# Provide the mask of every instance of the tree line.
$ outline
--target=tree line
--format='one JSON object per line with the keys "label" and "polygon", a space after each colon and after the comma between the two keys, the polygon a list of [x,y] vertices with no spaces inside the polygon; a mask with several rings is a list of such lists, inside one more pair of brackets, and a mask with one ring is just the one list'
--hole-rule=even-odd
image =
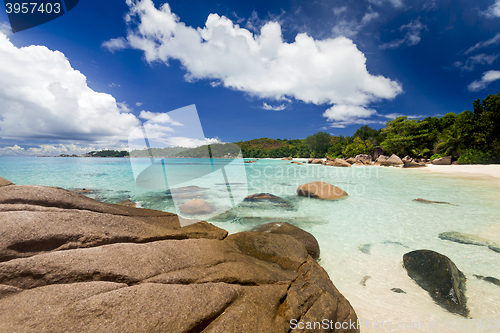
{"label": "tree line", "polygon": [[428,117],[424,119],[412,119],[406,116],[401,116],[387,122],[385,127],[377,130],[366,125],[361,127],[351,136],[333,136],[325,132],[319,132],[303,140],[271,139],[265,138],[236,143],[241,147],[243,157],[250,158],[273,158],[286,157],[321,158],[326,156],[333,157],[351,157],[361,154],[368,154],[377,146],[381,146],[390,154],[396,154],[400,156],[423,157],[432,159],[444,156],[450,156],[459,163],[500,163],[500,92],[495,95],[488,95],[485,99],[473,101],[473,111],[466,110],[458,114],[448,113],[441,117]]}

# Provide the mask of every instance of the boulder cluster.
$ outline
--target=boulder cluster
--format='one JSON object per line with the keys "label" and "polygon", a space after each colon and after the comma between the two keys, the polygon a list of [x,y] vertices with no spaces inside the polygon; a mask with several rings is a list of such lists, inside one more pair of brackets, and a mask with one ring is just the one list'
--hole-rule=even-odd
{"label": "boulder cluster", "polygon": [[[306,161],[310,164],[320,164],[329,166],[344,167],[349,167],[353,165],[368,165],[391,166],[408,168],[411,167],[425,167],[426,165],[431,163],[437,165],[452,165],[451,156],[444,157],[436,159],[431,162],[429,159],[423,158],[413,158],[408,155],[401,159],[396,153],[389,156],[385,155],[386,151],[381,147],[377,147],[369,154],[360,154],[354,157],[344,158],[337,158],[333,159],[329,157],[325,159],[309,159]],[[288,160],[292,158],[282,158]]]}
{"label": "boulder cluster", "polygon": [[[40,186],[18,186],[0,177],[0,332],[267,332],[290,332],[291,323],[320,322],[325,319],[334,323],[356,322],[357,318],[353,308],[336,288],[316,261],[319,256],[319,247],[313,236],[294,226],[279,222],[259,227],[255,230],[228,235],[226,231],[206,222],[200,222],[181,227],[177,214],[98,202],[80,194],[59,188]],[[319,330],[327,332],[359,332],[358,328],[338,329]]]}

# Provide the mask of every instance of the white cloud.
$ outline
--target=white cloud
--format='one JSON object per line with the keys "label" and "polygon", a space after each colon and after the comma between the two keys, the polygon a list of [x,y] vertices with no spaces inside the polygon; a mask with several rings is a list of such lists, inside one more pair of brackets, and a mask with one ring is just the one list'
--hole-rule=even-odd
{"label": "white cloud", "polygon": [[128,113],[133,111],[132,110],[126,102],[118,102],[116,103],[121,113],[122,112]]}
{"label": "white cloud", "polygon": [[[336,37],[346,37],[350,38],[354,37],[368,24],[375,19],[379,17],[379,13],[371,11],[365,14],[359,22],[356,20],[347,20],[343,18],[338,18],[335,25],[332,29],[332,35]],[[334,11],[335,15],[340,17],[341,15],[345,16],[346,11],[348,7],[341,7],[339,8],[335,8]]]}
{"label": "white cloud", "polygon": [[[7,146],[0,149],[0,156],[57,156],[61,154],[73,155],[71,154],[81,155],[93,151],[103,150],[103,148],[96,148],[96,146],[92,146],[76,144],[55,144],[57,145],[46,144],[33,147],[25,148],[20,146],[16,144],[17,145],[11,146]],[[121,150],[127,150],[122,146],[118,145],[110,148],[113,148]]]}
{"label": "white cloud", "polygon": [[116,50],[120,50],[125,48],[127,47],[127,43],[125,39],[123,38],[118,38],[114,39],[111,39],[103,43],[102,46],[109,50],[109,51],[114,53]]}
{"label": "white cloud", "polygon": [[381,49],[394,49],[399,47],[404,44],[408,46],[412,46],[416,45],[420,42],[421,38],[421,34],[422,30],[428,30],[426,25],[425,25],[420,22],[420,18],[415,19],[417,20],[412,20],[409,24],[403,25],[398,29],[401,31],[407,31],[404,38],[392,41],[388,43],[383,44],[378,47]]}
{"label": "white cloud", "polygon": [[208,138],[204,140],[194,139],[195,138],[181,137],[171,137],[167,139],[169,140],[168,141],[171,146],[186,147],[192,148],[200,146],[209,144],[220,143],[219,139],[215,138]]}
{"label": "white cloud", "polygon": [[144,104],[140,102],[136,102],[135,105],[139,107],[143,105]]}
{"label": "white cloud", "polygon": [[329,120],[333,122],[331,126],[332,127],[344,128],[346,125],[357,124],[363,124],[367,122],[363,118],[368,118],[376,114],[375,110],[355,105],[334,105],[325,111],[323,115]]}
{"label": "white cloud", "polygon": [[473,82],[468,85],[469,92],[470,91],[477,91],[481,90],[485,88],[491,83],[496,80],[500,80],[500,71],[492,70],[485,72],[480,80],[473,81]]}
{"label": "white cloud", "polygon": [[489,7],[488,8],[486,11],[480,13],[483,15],[488,18],[495,18],[500,17],[500,0],[496,0],[494,4]]}
{"label": "white cloud", "polygon": [[0,33],[1,33],[7,36],[13,34],[12,29],[9,23],[5,22],[0,22]]}
{"label": "white cloud", "polygon": [[262,109],[267,110],[278,111],[282,111],[282,110],[286,109],[285,103],[278,106],[272,106],[264,102],[262,108]]}
{"label": "white cloud", "polygon": [[113,83],[109,84],[109,87],[121,87],[121,85]]}
{"label": "white cloud", "polygon": [[[121,44],[121,48],[129,47],[143,51],[147,62],[161,61],[167,64],[170,59],[178,59],[187,71],[185,78],[189,81],[204,79],[221,82],[224,87],[242,91],[260,98],[279,100],[291,98],[313,104],[345,105],[365,107],[370,103],[382,99],[391,99],[403,91],[400,84],[382,76],[371,75],[367,70],[365,57],[351,40],[344,37],[332,39],[316,40],[304,33],[297,35],[294,42],[290,43],[283,41],[280,24],[276,22],[268,22],[261,27],[260,34],[253,34],[248,30],[240,27],[225,17],[214,14],[208,16],[205,27],[196,29],[185,25],[171,10],[169,4],[164,4],[157,10],[151,0],[127,0],[130,10],[126,17],[128,28],[126,43]],[[107,42],[102,45],[116,51],[116,41],[109,45]]]}
{"label": "white cloud", "polygon": [[126,113],[124,107],[118,103],[111,95],[94,91],[88,87],[85,76],[80,72],[72,68],[67,58],[60,51],[53,51],[43,46],[31,46],[19,48],[13,45],[5,35],[0,32],[0,92],[0,137],[10,139],[22,139],[39,138],[59,140],[66,140],[70,139],[95,141],[106,139],[126,138],[129,131],[140,122],[133,114]]}
{"label": "white cloud", "polygon": [[466,55],[472,52],[482,48],[488,47],[489,45],[498,44],[500,43],[500,33],[497,33],[494,37],[488,40],[480,42],[476,44],[475,45],[464,52]]}
{"label": "white cloud", "polygon": [[142,110],[139,115],[139,118],[149,120],[151,124],[152,123],[167,123],[176,126],[183,126],[183,124],[179,122],[174,120],[166,113],[156,113],[148,111]]}
{"label": "white cloud", "polygon": [[403,1],[401,0],[369,0],[367,1],[376,5],[381,6],[385,4],[383,3],[390,3],[393,7],[398,8],[403,8],[404,6]]}
{"label": "white cloud", "polygon": [[486,64],[490,65],[497,59],[499,55],[487,55],[483,53],[473,56],[469,57],[465,63],[465,64],[459,61],[455,62],[454,66],[466,71],[472,71],[477,64]]}
{"label": "white cloud", "polygon": [[335,15],[339,15],[346,12],[347,10],[347,6],[341,6],[343,7],[339,7],[333,8],[333,11]]}

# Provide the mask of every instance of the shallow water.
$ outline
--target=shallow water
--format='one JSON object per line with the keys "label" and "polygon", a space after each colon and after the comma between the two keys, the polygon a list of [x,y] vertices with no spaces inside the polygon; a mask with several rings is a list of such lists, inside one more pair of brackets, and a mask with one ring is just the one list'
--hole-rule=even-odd
{"label": "shallow water", "polygon": [[[320,264],[325,268],[335,285],[353,306],[362,322],[361,332],[500,332],[500,286],[475,278],[473,274],[500,278],[500,254],[483,247],[455,243],[439,239],[439,233],[449,231],[478,234],[488,238],[488,230],[500,230],[500,192],[497,185],[487,180],[457,179],[415,170],[373,167],[338,168],[315,165],[293,165],[286,161],[260,160],[256,163],[245,164],[246,177],[231,183],[232,195],[242,198],[247,194],[267,192],[288,200],[292,207],[243,203],[210,221],[232,233],[249,229],[257,224],[280,220],[290,222],[310,232],[317,238],[321,248]],[[88,195],[108,202],[117,202],[128,198],[144,207],[176,212],[171,193],[163,189],[145,189],[136,185],[129,159],[107,158],[50,158],[0,157],[0,176],[18,184],[33,184],[97,190]],[[409,278],[402,264],[403,254],[418,249],[430,249],[448,256],[467,277],[467,295],[471,318],[467,319],[448,312],[433,302],[429,295]],[[201,189],[191,191],[184,199],[199,197],[213,203],[226,195],[227,184],[211,179],[189,179],[190,170],[203,167],[210,160],[190,159],[168,160],[170,169],[187,175],[183,185],[195,185]],[[324,201],[298,197],[295,192],[298,185],[322,179],[343,189],[350,195],[340,201]],[[451,204],[428,204],[411,201],[417,198],[448,202]],[[391,288],[399,288],[407,293],[394,293]]]}

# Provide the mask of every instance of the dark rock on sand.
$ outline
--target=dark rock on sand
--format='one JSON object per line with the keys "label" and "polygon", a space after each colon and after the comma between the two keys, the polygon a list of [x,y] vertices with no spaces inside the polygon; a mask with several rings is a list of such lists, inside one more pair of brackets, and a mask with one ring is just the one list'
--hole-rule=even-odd
{"label": "dark rock on sand", "polygon": [[[260,232],[249,232],[234,234],[226,238],[227,232],[205,222],[201,222],[181,227],[175,214],[101,203],[72,192],[58,188],[9,185],[0,188],[0,252],[4,254],[0,267],[0,332],[173,332],[289,332],[291,319],[313,322],[325,319],[337,322],[356,322],[357,317],[349,303],[334,286],[326,273],[311,257],[302,243],[290,235]],[[343,332],[360,332],[355,329]]]}
{"label": "dark rock on sand", "polygon": [[499,279],[492,277],[487,277],[479,275],[473,274],[473,276],[479,279],[495,284],[495,285],[500,286],[500,279]]}
{"label": "dark rock on sand", "polygon": [[352,157],[349,158],[345,160],[345,161],[350,164],[352,165],[353,164],[357,162],[356,158]]}
{"label": "dark rock on sand", "polygon": [[320,255],[320,250],[319,245],[315,237],[311,234],[302,229],[299,228],[292,224],[285,222],[271,222],[273,223],[268,223],[252,228],[252,231],[266,232],[276,234],[284,234],[292,236],[304,245],[308,253],[313,259],[317,260]]}
{"label": "dark rock on sand", "polygon": [[418,199],[413,199],[412,201],[424,203],[441,204],[450,204],[449,202],[437,201],[433,201],[420,198],[416,198]]}
{"label": "dark rock on sand", "polygon": [[428,292],[436,303],[451,312],[467,317],[469,311],[466,304],[465,287],[466,279],[464,275],[448,257],[433,251],[427,250],[418,250],[407,253],[403,256],[404,265],[410,277],[421,287]]}
{"label": "dark rock on sand", "polygon": [[393,288],[390,290],[396,293],[402,293],[406,294],[407,293],[403,290],[399,288]]}
{"label": "dark rock on sand", "polygon": [[347,197],[349,195],[345,191],[331,184],[326,183],[321,181],[313,182],[301,185],[297,188],[297,194],[300,196],[306,196],[312,198],[331,200],[335,200]]}

